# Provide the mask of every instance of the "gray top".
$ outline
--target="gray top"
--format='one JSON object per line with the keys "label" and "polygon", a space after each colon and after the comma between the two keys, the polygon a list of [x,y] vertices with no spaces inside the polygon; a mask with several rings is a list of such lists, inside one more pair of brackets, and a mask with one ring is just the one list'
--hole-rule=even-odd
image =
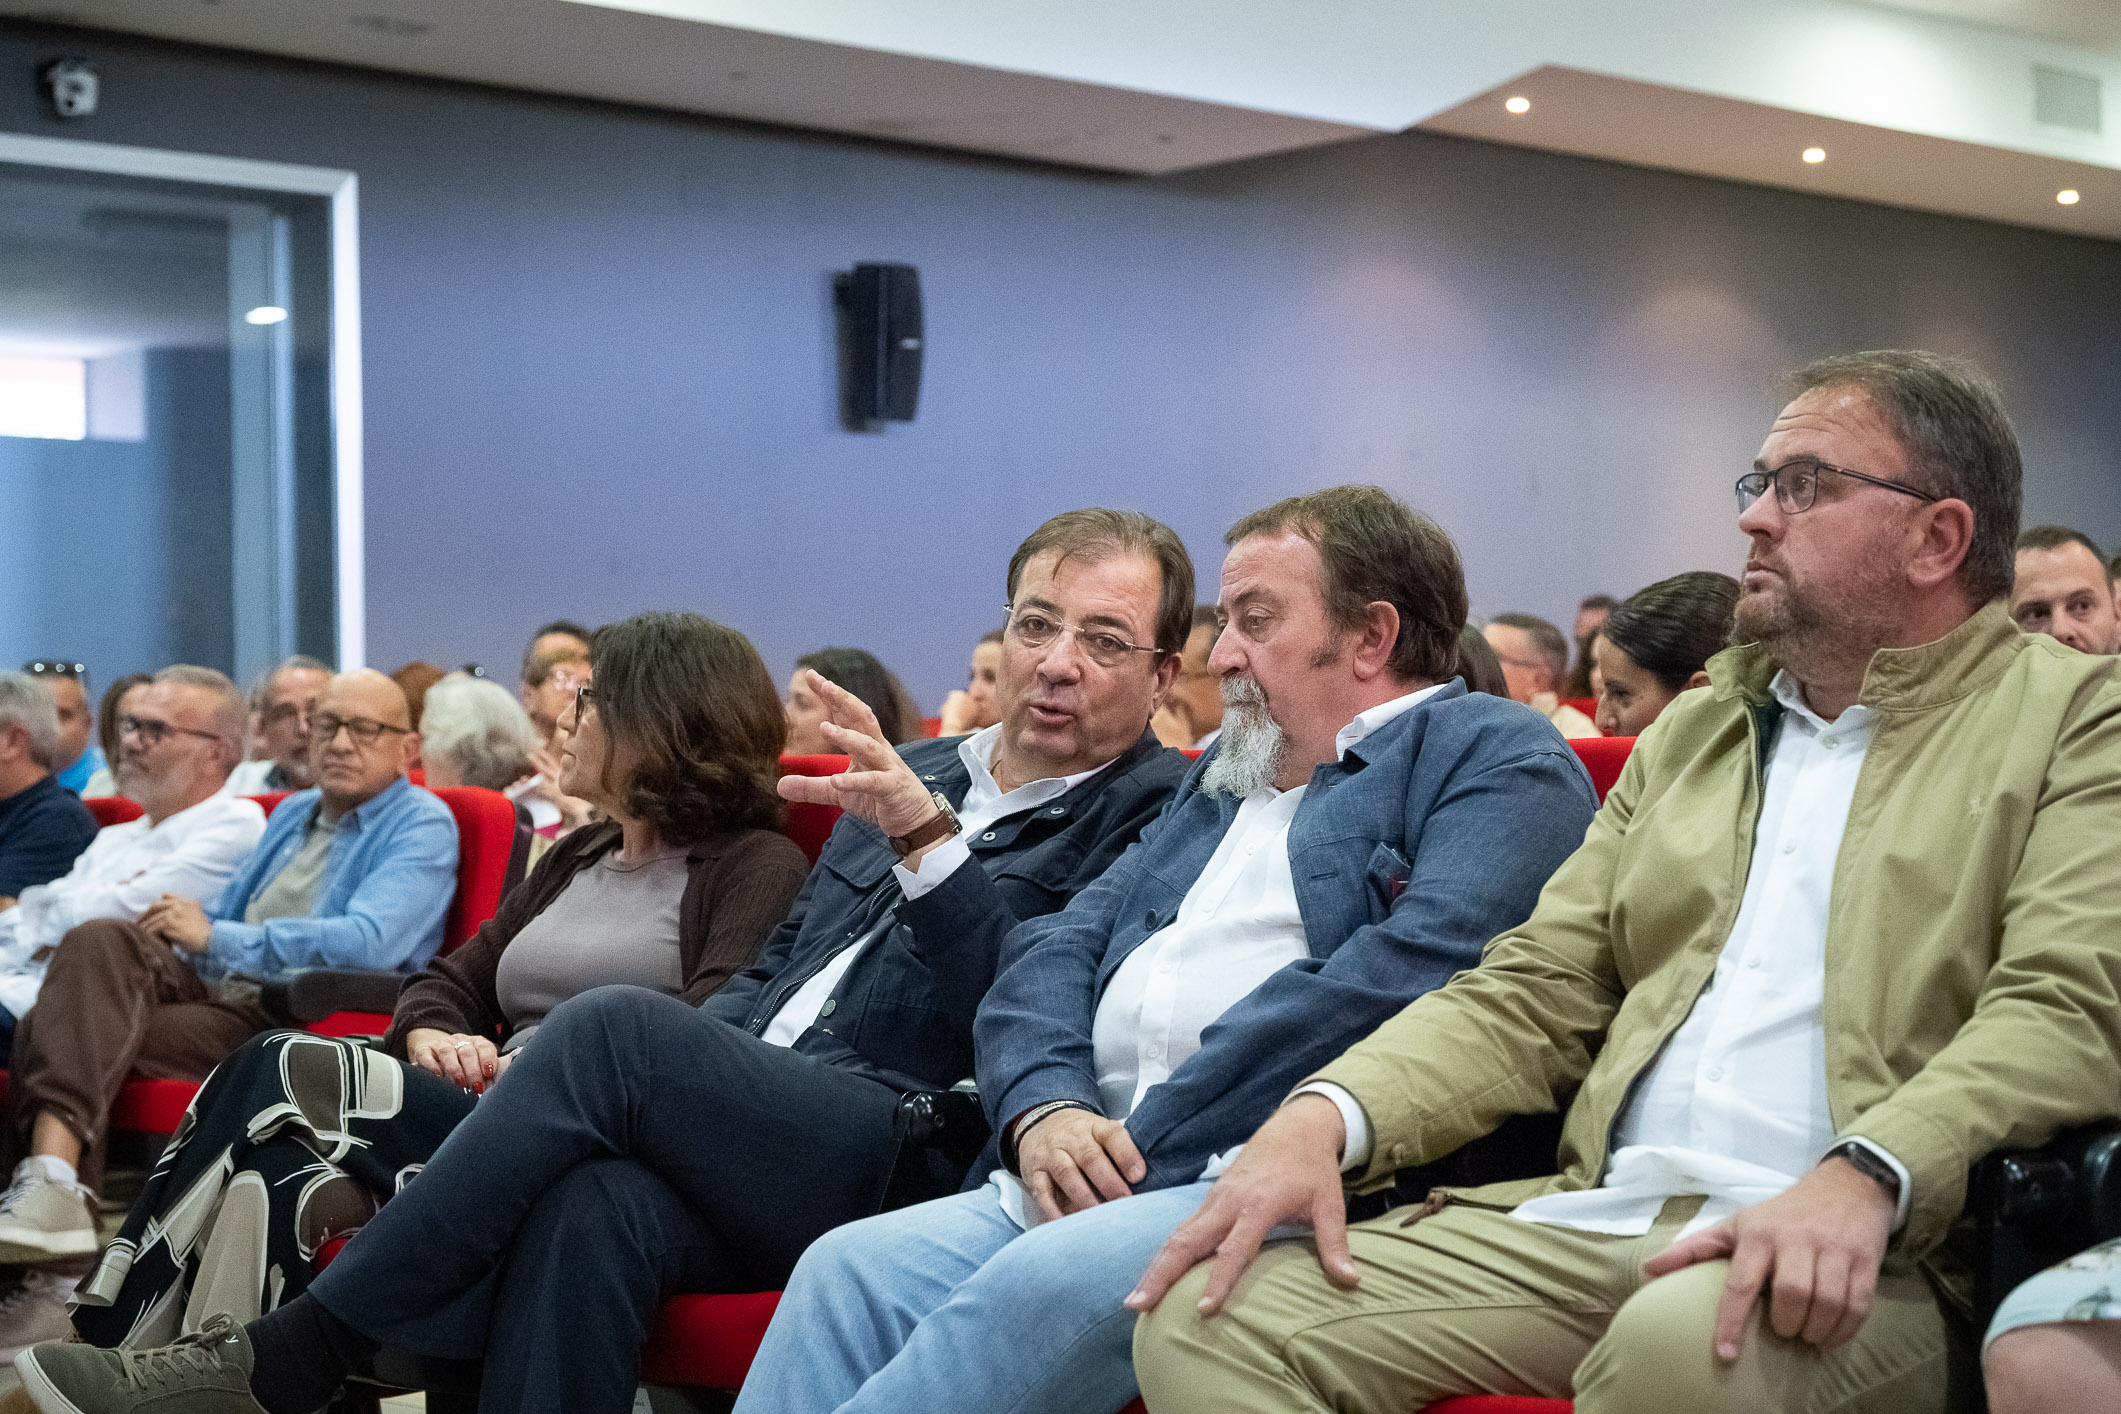
{"label": "gray top", "polygon": [[553,902],[520,930],[501,955],[495,979],[496,997],[513,1030],[505,1049],[519,1048],[551,1009],[580,992],[602,985],[631,984],[675,995],[683,988],[679,933],[680,904],[689,878],[686,856],[681,850],[627,866],[614,851],[581,871]]}
{"label": "gray top", "polygon": [[254,926],[276,918],[307,917],[313,914],[337,831],[335,823],[325,824],[320,813],[307,826],[302,845],[274,877],[259,890],[246,909],[243,921]]}

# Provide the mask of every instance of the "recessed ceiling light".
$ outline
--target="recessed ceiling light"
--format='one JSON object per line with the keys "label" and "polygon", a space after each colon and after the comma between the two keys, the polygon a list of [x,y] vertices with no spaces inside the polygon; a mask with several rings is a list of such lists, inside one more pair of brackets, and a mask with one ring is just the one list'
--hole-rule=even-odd
{"label": "recessed ceiling light", "polygon": [[286,309],[276,306],[267,305],[254,308],[248,311],[243,318],[252,325],[270,325],[280,323],[288,319],[289,315]]}
{"label": "recessed ceiling light", "polygon": [[1522,96],[1511,96],[1505,103],[1506,110],[1511,113],[1520,115],[1529,112],[1531,105],[1530,100]]}
{"label": "recessed ceiling light", "polygon": [[1827,154],[1823,148],[1813,147],[1804,150],[1802,154],[1802,160],[1809,164],[1817,164],[1825,162]]}
{"label": "recessed ceiling light", "polygon": [[2059,204],[2066,205],[2075,205],[2081,200],[2080,193],[2074,189],[2065,189],[2057,193],[2056,199]]}

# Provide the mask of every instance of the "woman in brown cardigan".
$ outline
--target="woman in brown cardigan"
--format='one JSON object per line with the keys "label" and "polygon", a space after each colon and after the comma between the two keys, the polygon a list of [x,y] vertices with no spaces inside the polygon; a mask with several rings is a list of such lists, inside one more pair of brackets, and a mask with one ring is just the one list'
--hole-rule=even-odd
{"label": "woman in brown cardigan", "polygon": [[225,1061],[202,1089],[116,1239],[76,1296],[75,1327],[97,1344],[160,1345],[224,1310],[248,1321],[304,1291],[322,1245],[354,1231],[419,1170],[560,1001],[599,985],[645,985],[698,1003],[750,964],[799,891],[808,866],[800,850],[775,830],[781,808],[773,787],[784,724],[773,682],[744,636],[695,614],[654,613],[600,629],[591,647],[592,682],[562,722],[561,789],[594,803],[601,819],[557,843],[471,940],[406,982],[382,1046],[297,1032],[268,1032]]}

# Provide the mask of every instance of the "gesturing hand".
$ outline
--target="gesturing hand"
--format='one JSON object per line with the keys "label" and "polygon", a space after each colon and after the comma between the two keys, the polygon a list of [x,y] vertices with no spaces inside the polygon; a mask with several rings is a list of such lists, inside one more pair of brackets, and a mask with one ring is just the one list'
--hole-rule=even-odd
{"label": "gesturing hand", "polygon": [[[937,809],[926,786],[882,735],[873,711],[857,697],[813,671],[807,671],[807,687],[826,707],[828,716],[820,727],[827,740],[850,757],[848,770],[832,777],[782,776],[777,792],[787,800],[833,805],[879,826],[887,836],[906,836],[936,816]],[[911,867],[924,851],[918,851],[905,862]]]}
{"label": "gesturing hand", "polygon": [[1237,1160],[1217,1179],[1200,1208],[1175,1230],[1124,1304],[1136,1311],[1152,1310],[1184,1274],[1212,1255],[1215,1259],[1199,1308],[1206,1314],[1215,1314],[1257,1254],[1268,1233],[1283,1223],[1308,1221],[1313,1227],[1320,1266],[1333,1284],[1352,1289],[1360,1280],[1348,1249],[1345,1202],[1339,1164],[1347,1133],[1337,1105],[1322,1095],[1305,1094],[1286,1104],[1247,1142]]}
{"label": "gesturing hand", "polygon": [[1838,1157],[1822,1163],[1784,1193],[1740,1211],[1726,1221],[1681,1240],[1645,1264],[1647,1275],[1661,1277],[1699,1262],[1729,1258],[1730,1266],[1714,1329],[1715,1353],[1726,1362],[1738,1358],[1753,1302],[1771,1281],[1770,1322],[1777,1335],[1828,1348],[1853,1338],[1869,1314],[1891,1233],[1897,1204],[1883,1186]]}
{"label": "gesturing hand", "polygon": [[1091,1111],[1071,1108],[1055,1111],[1020,1136],[1017,1142],[1019,1170],[1026,1187],[1048,1220],[1131,1194],[1131,1185],[1146,1176],[1146,1165],[1123,1122],[1107,1119]]}
{"label": "gesturing hand", "polygon": [[435,1028],[416,1028],[407,1033],[407,1053],[409,1062],[475,1094],[483,1092],[497,1078],[502,1068],[495,1045],[486,1037],[447,1033]]}

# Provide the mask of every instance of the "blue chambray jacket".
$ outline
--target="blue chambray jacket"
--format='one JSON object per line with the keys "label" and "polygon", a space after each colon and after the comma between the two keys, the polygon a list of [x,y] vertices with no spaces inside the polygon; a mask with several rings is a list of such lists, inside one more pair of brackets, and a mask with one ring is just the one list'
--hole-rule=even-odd
{"label": "blue chambray jacket", "polygon": [[313,914],[250,924],[241,921],[251,901],[296,854],[321,801],[321,791],[313,788],[288,797],[273,811],[257,849],[238,870],[211,911],[213,937],[196,965],[203,976],[243,975],[263,980],[303,967],[341,967],[416,972],[439,950],[446,915],[455,890],[460,848],[455,818],[440,798],[402,778],[339,820]]}
{"label": "blue chambray jacket", "polygon": [[[1468,692],[1455,680],[1315,770],[1289,830],[1287,851],[1310,956],[1286,965],[1226,1011],[1202,1036],[1201,1049],[1142,1097],[1126,1124],[1149,1169],[1137,1193],[1195,1181],[1213,1155],[1244,1142],[1298,1082],[1417,998],[1478,963],[1485,943],[1526,919],[1550,874],[1580,845],[1598,804],[1587,773],[1559,733],[1538,712],[1504,699]],[[1199,789],[1212,746],[1144,837],[1064,910],[1014,928],[975,1023],[976,1075],[996,1135],[1018,1114],[1049,1100],[1072,1099],[1102,1112],[1091,1040],[1097,1002],[1125,957],[1173,917],[1235,818],[1240,800]],[[992,1141],[966,1186],[978,1183],[997,1161]]]}

